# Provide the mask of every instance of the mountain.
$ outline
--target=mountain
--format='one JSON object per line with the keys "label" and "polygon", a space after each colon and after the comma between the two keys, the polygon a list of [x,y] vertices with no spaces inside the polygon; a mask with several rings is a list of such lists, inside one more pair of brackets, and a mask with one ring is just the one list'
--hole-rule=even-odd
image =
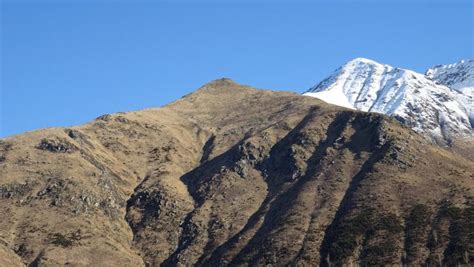
{"label": "mountain", "polygon": [[[468,97],[462,93],[470,89],[460,89],[454,90],[448,87],[454,85],[460,88],[466,84],[466,80],[472,80],[472,64],[468,68],[463,65],[456,68],[440,66],[431,70],[428,76],[408,70],[394,67],[363,58],[356,58],[339,68],[331,75],[305,93],[304,95],[315,97],[330,103],[345,107],[364,111],[382,113],[394,117],[411,128],[436,140],[450,141],[454,138],[474,137],[472,121],[469,116],[472,109],[472,102],[468,102]],[[456,77],[448,73],[463,73],[460,69],[469,70],[471,74],[460,74]]]}
{"label": "mountain", "polygon": [[196,91],[164,107],[126,113],[106,114],[82,126],[43,129],[0,140],[0,266],[174,266],[178,265],[215,266],[243,265],[262,266],[304,265],[339,266],[354,264],[369,266],[396,265],[468,265],[474,261],[474,162],[430,143],[414,131],[385,115],[341,108],[313,98],[291,93],[259,90],[224,79],[209,83]]}
{"label": "mountain", "polygon": [[460,92],[462,94],[458,96],[458,101],[466,107],[470,120],[471,126],[474,125],[474,60],[463,60],[457,63],[445,65],[438,65],[431,68],[425,73],[426,76],[438,83]]}

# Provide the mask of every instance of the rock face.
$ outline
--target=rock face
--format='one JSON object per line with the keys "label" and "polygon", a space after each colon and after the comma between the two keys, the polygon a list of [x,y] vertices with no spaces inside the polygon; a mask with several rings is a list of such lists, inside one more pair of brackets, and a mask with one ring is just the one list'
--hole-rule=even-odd
{"label": "rock face", "polygon": [[461,138],[473,138],[474,134],[472,120],[473,99],[472,88],[474,79],[472,61],[463,61],[455,66],[438,66],[428,71],[426,76],[412,71],[393,67],[363,58],[358,58],[349,62],[337,70],[330,76],[303,94],[305,95],[315,97],[332,104],[354,109],[385,114],[396,118],[403,123],[418,132],[437,141],[445,141],[450,142],[454,139]]}
{"label": "rock face", "polygon": [[350,264],[373,265],[468,265],[474,263],[474,162],[431,144],[415,132],[384,115],[343,109],[312,98],[289,93],[258,90],[223,79],[209,83],[197,91],[162,108],[106,115],[82,126],[41,130],[0,140],[0,211],[4,218],[0,222],[0,264],[43,266],[71,265],[120,266],[165,266],[188,265],[207,266],[252,265],[261,266],[302,265],[341,266]]}

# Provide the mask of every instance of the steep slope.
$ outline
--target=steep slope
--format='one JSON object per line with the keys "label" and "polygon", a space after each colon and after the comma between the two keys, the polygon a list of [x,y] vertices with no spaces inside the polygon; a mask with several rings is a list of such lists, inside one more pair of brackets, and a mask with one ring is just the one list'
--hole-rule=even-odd
{"label": "steep slope", "polygon": [[425,75],[438,83],[460,92],[462,94],[458,96],[458,101],[461,102],[466,109],[470,119],[471,127],[474,127],[474,60],[461,60],[460,62],[446,65],[436,65],[428,70]]}
{"label": "steep slope", "polygon": [[438,84],[421,74],[408,70],[393,67],[362,58],[358,58],[349,62],[337,70],[329,77],[314,87],[307,91],[304,95],[315,97],[332,104],[359,110],[381,113],[393,116],[416,131],[437,139],[442,139],[450,141],[454,137],[470,137],[474,135],[466,107],[459,100],[465,98],[462,94],[443,85]]}
{"label": "steep slope", "polygon": [[470,92],[471,96],[474,89],[474,60],[462,60],[456,63],[444,65],[438,65],[434,66],[426,71],[425,75],[436,82],[447,86],[462,93],[468,94]]}
{"label": "steep slope", "polygon": [[0,222],[1,251],[12,262],[22,261],[33,266],[76,265],[121,266],[163,266],[186,265],[208,266],[231,265],[323,265],[340,266],[352,263],[367,265],[407,264],[416,265],[424,263],[453,265],[474,262],[473,231],[474,163],[428,143],[418,134],[383,115],[342,109],[312,98],[289,93],[257,90],[222,78],[171,104],[161,108],[102,116],[90,123],[78,127],[45,129],[3,139],[0,144],[0,211],[5,217]]}

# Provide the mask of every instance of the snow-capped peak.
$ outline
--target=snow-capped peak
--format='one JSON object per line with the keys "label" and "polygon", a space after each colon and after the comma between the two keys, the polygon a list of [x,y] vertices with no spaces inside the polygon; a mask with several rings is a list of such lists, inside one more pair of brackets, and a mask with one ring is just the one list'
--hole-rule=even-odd
{"label": "snow-capped peak", "polygon": [[473,133],[467,110],[459,100],[463,97],[460,93],[440,84],[422,74],[409,70],[394,67],[363,58],[357,58],[348,62],[338,69],[330,76],[303,94],[315,97],[327,102],[349,108],[365,111],[383,113],[397,118],[404,123],[417,131],[436,138],[440,137],[449,140],[453,136],[471,136]]}

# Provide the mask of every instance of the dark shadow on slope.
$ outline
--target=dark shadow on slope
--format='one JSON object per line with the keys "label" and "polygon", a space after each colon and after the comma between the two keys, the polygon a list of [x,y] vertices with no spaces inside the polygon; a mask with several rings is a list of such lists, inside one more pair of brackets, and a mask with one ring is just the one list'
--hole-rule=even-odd
{"label": "dark shadow on slope", "polygon": [[201,164],[209,160],[209,157],[212,152],[214,145],[215,137],[217,136],[213,135],[206,141],[206,142],[203,147],[203,152],[202,156],[200,160],[200,164]]}
{"label": "dark shadow on slope", "polygon": [[211,178],[214,174],[218,174],[222,168],[228,168],[238,160],[237,154],[239,150],[239,146],[247,137],[245,137],[226,152],[216,157],[209,161],[204,161],[204,163],[181,177],[182,182],[186,185],[189,193],[194,200],[195,206],[194,210],[187,214],[182,223],[182,234],[181,234],[178,246],[174,252],[160,265],[163,266],[176,266],[178,263],[178,256],[183,251],[192,243],[197,234],[197,228],[192,222],[192,220],[195,210],[201,206],[204,202],[206,200],[205,195],[203,195],[198,191],[201,185],[205,185]]}
{"label": "dark shadow on slope", "polygon": [[358,173],[354,177],[350,183],[349,187],[346,192],[337,211],[332,223],[326,229],[320,252],[321,266],[329,266],[330,264],[325,259],[329,258],[331,259],[337,255],[330,255],[332,243],[336,240],[337,236],[337,231],[338,227],[352,206],[355,193],[366,176],[366,174],[370,173],[373,169],[374,165],[383,158],[386,154],[391,145],[391,142],[386,142],[382,147],[373,153],[370,157],[363,165]]}
{"label": "dark shadow on slope", "polygon": [[[242,156],[240,152],[239,147],[243,142],[251,136],[248,133],[243,139],[227,151],[209,161],[207,161],[190,172],[182,176],[181,179],[187,186],[190,194],[199,208],[205,200],[205,196],[202,196],[198,191],[199,187],[204,184],[205,185],[214,174],[218,174],[222,168],[230,169]],[[173,266],[177,264],[177,256],[187,248],[187,247],[195,237],[196,233],[196,229],[192,226],[191,221],[194,212],[190,212],[186,217],[182,225],[184,226],[182,235],[178,247],[172,255],[168,259],[163,262],[162,266]],[[307,114],[279,143],[286,142],[292,144],[286,140],[293,137],[314,117],[318,107],[312,107]],[[209,250],[209,244],[205,246]],[[200,262],[199,260],[197,266]]]}
{"label": "dark shadow on slope", "polygon": [[[350,140],[345,140],[345,138],[340,138],[335,141],[335,143],[341,145],[338,151],[343,151],[344,149],[348,149],[359,158],[361,152],[366,152],[371,153],[381,147],[381,143],[385,142],[386,135],[383,133],[381,125],[382,125],[383,117],[375,114],[370,114],[360,113],[350,122],[355,132],[350,138]],[[304,240],[299,252],[293,259],[291,265],[297,265],[297,261],[303,256],[307,236],[306,232]],[[354,178],[349,176],[347,178],[352,180]],[[313,210],[313,214],[318,212],[317,210]],[[365,162],[361,162],[361,167],[362,167]]]}
{"label": "dark shadow on slope", "polygon": [[272,148],[269,159],[259,166],[262,171],[266,171],[268,175],[269,194],[262,204],[259,210],[250,217],[246,226],[235,236],[215,250],[209,261],[204,263],[198,262],[204,265],[214,265],[219,264],[220,259],[227,248],[235,246],[242,235],[254,227],[261,217],[265,217],[263,224],[245,247],[231,264],[236,264],[244,254],[261,247],[261,243],[264,242],[266,236],[281,216],[286,213],[291,206],[287,204],[294,201],[299,192],[309,180],[315,176],[320,170],[319,162],[323,157],[328,149],[341,134],[350,118],[350,114],[345,112],[339,114],[332,124],[328,126],[327,133],[327,138],[319,144],[315,151],[308,161],[308,169],[305,175],[296,181],[296,183],[286,192],[281,195],[277,195],[281,190],[281,185],[291,180],[294,164],[290,155],[291,147],[298,139],[298,134],[313,118],[313,114],[308,114],[308,116],[284,138]]}

